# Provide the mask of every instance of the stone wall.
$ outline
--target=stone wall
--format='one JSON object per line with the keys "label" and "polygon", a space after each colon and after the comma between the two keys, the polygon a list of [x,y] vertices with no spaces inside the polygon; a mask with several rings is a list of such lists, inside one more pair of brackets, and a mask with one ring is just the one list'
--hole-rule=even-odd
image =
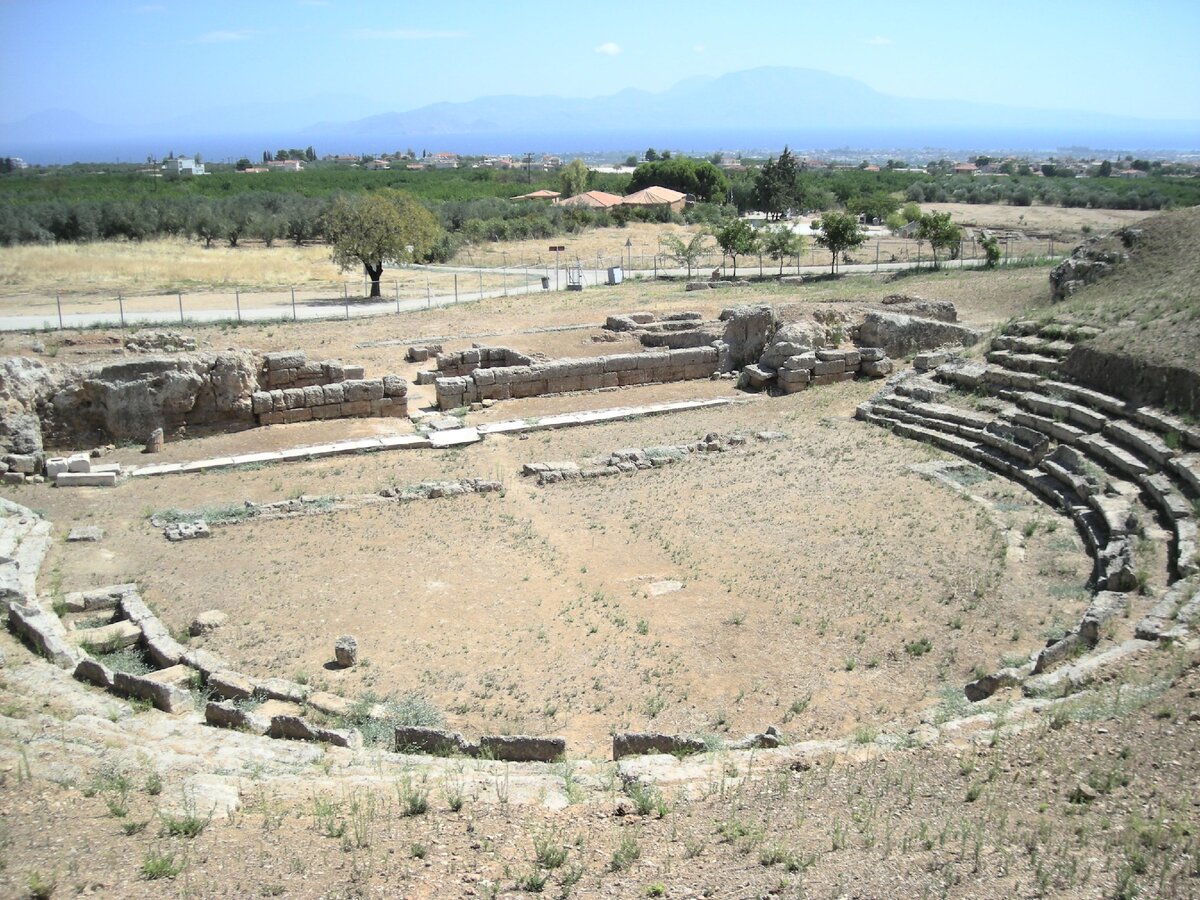
{"label": "stone wall", "polygon": [[407,382],[398,376],[386,375],[381,378],[345,380],[333,383],[255,392],[252,396],[252,410],[258,425],[287,424],[303,421],[351,417],[402,417],[407,415]]}
{"label": "stone wall", "polygon": [[472,348],[448,353],[441,353],[437,356],[436,363],[438,377],[448,377],[465,376],[480,368],[489,368],[527,366],[533,364],[533,359],[529,356],[506,347],[485,347],[476,346]]}
{"label": "stone wall", "polygon": [[78,366],[58,366],[21,358],[0,359],[0,448],[19,454],[40,454],[45,444],[55,447],[92,447],[119,441],[143,442],[158,428],[170,435],[191,427],[232,429],[313,419],[359,416],[402,416],[407,414],[407,382],[394,375],[365,381],[362,366],[348,366],[336,361],[309,362],[300,350],[259,355],[246,351],[223,351],[136,358]]}
{"label": "stone wall", "polygon": [[268,391],[279,388],[301,388],[364,378],[363,366],[348,366],[336,360],[308,361],[303,351],[285,351],[265,354],[259,377],[260,389]]}
{"label": "stone wall", "polygon": [[565,359],[527,365],[475,369],[469,376],[438,378],[436,384],[438,405],[441,410],[455,409],[474,402],[529,397],[547,394],[704,378],[716,373],[718,366],[718,351],[711,346],[688,349],[634,354],[621,354],[581,359]]}

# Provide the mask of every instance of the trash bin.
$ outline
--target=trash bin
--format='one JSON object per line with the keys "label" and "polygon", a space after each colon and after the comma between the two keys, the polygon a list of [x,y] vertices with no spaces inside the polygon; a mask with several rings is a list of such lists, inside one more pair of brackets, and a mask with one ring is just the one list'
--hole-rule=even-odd
{"label": "trash bin", "polygon": [[614,285],[621,284],[623,280],[623,267],[619,265],[617,266],[609,267],[607,271],[608,275],[607,281],[608,285]]}
{"label": "trash bin", "polygon": [[541,279],[541,285],[543,290],[548,290],[550,286],[550,280],[548,276],[542,276]]}

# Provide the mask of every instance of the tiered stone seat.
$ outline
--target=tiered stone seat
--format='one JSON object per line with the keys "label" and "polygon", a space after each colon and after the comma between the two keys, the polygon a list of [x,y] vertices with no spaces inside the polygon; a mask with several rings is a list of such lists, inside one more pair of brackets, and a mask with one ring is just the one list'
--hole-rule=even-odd
{"label": "tiered stone seat", "polygon": [[[1045,648],[1028,669],[1008,669],[973,682],[965,691],[972,701],[982,699],[1000,687],[1021,683],[1035,675],[1044,681],[1050,669],[1100,641],[1100,627],[1128,608],[1127,594],[1142,582],[1135,570],[1134,538],[1140,531],[1140,504],[1157,511],[1174,532],[1169,555],[1170,576],[1181,579],[1198,574],[1195,497],[1200,497],[1200,454],[1182,453],[1181,448],[1200,447],[1200,432],[1170,414],[1134,407],[1117,398],[1044,376],[1057,374],[1051,364],[1069,353],[1069,344],[1020,323],[995,343],[986,363],[954,358],[923,374],[903,373],[891,379],[883,392],[857,409],[859,419],[891,428],[897,434],[923,440],[1008,477],[1072,518],[1094,559],[1095,596],[1077,626],[1068,635]],[[952,406],[955,390],[991,394],[1012,404],[991,415]],[[1186,604],[1174,601],[1156,606],[1151,615],[1166,624]],[[1076,678],[1063,676],[1053,683],[1074,685]],[[1026,692],[1041,692],[1047,686],[1036,681]],[[1200,594],[1194,602],[1200,617]]]}

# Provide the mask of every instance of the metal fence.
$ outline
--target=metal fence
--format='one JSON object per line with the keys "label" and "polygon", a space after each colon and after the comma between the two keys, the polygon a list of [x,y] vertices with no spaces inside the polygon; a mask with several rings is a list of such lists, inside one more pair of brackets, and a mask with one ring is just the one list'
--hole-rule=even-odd
{"label": "metal fence", "polygon": [[[86,291],[12,295],[4,299],[10,313],[0,317],[0,328],[65,328],[101,324],[125,326],[149,323],[290,320],[376,315],[392,311],[396,313],[507,296],[606,284],[613,268],[620,267],[625,280],[687,275],[685,268],[653,248],[628,247],[623,253],[584,258],[568,252],[558,254],[559,259],[497,266],[411,266],[385,270],[379,297],[370,297],[370,283],[365,278],[284,286],[162,293],[113,294]],[[831,254],[810,241],[802,253],[778,261],[762,255],[731,257],[711,252],[692,265],[691,278],[704,280],[716,272],[722,277],[769,278],[776,275],[815,274],[830,270]],[[840,270],[870,273],[933,266],[934,260],[927,242],[885,236],[868,241],[841,260]],[[1003,240],[1000,265],[1027,264],[1055,257],[1055,241]],[[944,268],[979,266],[986,254],[975,240],[963,240],[955,252],[942,253],[937,262]]]}

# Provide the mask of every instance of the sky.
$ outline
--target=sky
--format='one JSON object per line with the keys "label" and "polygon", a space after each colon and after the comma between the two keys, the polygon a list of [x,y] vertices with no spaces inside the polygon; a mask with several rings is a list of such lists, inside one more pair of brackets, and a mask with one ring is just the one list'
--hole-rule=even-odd
{"label": "sky", "polygon": [[222,108],[234,123],[243,118],[269,125],[276,118],[298,127],[498,94],[597,96],[633,87],[659,92],[685,78],[770,65],[801,66],[853,77],[882,92],[920,98],[993,100],[1019,106],[1092,110],[1151,118],[1200,119],[1200,1],[1146,0],[1136,4],[1103,0],[1008,0],[1004,3],[857,1],[851,5],[803,0],[628,2],[624,0],[499,3],[492,0],[300,0],[127,2],[118,0],[0,0],[0,122],[13,122],[46,110],[68,110],[100,123],[159,125]]}

